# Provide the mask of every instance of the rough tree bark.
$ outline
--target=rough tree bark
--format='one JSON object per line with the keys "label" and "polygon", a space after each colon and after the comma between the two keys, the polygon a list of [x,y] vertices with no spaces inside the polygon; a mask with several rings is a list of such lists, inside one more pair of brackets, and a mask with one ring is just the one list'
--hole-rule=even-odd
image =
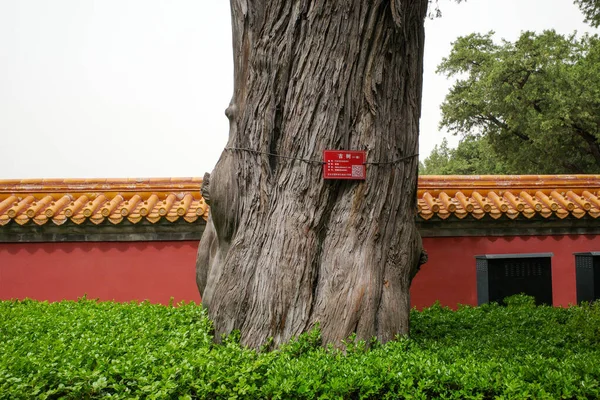
{"label": "rough tree bark", "polygon": [[[418,270],[422,242],[415,226],[418,138],[421,96],[424,26],[428,0],[360,0],[328,1],[300,0],[231,0],[234,56],[234,96],[225,113],[230,121],[229,142],[203,190],[211,205],[210,217],[200,244],[197,263],[197,281],[203,303],[214,322],[215,337],[239,328],[243,345],[259,347],[271,336],[275,345],[320,324],[324,342],[338,342],[354,332],[358,338],[387,341],[408,332],[410,282]],[[367,181],[323,181],[321,164],[305,160],[322,160],[323,149],[367,150],[367,162],[392,162],[367,165]]]}

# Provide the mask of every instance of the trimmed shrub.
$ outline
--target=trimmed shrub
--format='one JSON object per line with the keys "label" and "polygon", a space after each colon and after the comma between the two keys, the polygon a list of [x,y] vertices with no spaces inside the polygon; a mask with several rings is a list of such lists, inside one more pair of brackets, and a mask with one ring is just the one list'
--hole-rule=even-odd
{"label": "trimmed shrub", "polygon": [[277,350],[258,352],[240,347],[238,334],[234,333],[217,345],[213,343],[211,323],[202,307],[192,303],[171,307],[150,304],[98,302],[86,299],[53,303],[29,301],[0,301],[0,399],[124,399],[137,398],[160,399],[288,399],[428,399],[433,398],[456,399],[551,399],[600,398],[600,303],[585,304],[568,308],[535,307],[530,298],[517,296],[507,300],[507,307],[495,304],[473,307],[464,306],[455,311],[437,305],[411,314],[411,335],[383,345],[374,340],[368,343],[348,338],[345,353],[332,347],[322,348],[319,331],[315,330],[291,341]]}

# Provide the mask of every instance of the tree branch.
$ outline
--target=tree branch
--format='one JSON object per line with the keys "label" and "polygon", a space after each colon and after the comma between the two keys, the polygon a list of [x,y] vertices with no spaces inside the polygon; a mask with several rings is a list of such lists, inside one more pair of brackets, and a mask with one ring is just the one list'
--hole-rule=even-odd
{"label": "tree branch", "polygon": [[530,137],[518,131],[513,129],[507,124],[496,117],[490,114],[488,116],[484,117],[483,118],[493,123],[497,126],[505,130],[509,133],[514,135],[524,141],[531,141]]}
{"label": "tree branch", "polygon": [[595,136],[591,134],[584,129],[579,125],[577,123],[573,123],[572,126],[575,131],[588,145],[591,154],[594,158],[597,165],[600,166],[600,146]]}

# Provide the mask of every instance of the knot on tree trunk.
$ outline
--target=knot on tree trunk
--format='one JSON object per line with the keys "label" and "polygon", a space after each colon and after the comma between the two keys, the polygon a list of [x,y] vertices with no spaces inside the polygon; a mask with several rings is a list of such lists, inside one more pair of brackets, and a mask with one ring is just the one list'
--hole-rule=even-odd
{"label": "knot on tree trunk", "polygon": [[203,181],[201,187],[201,194],[206,204],[210,205],[210,186],[209,188],[210,182],[210,173],[205,173],[203,177]]}
{"label": "knot on tree trunk", "polygon": [[237,108],[236,104],[232,103],[226,108],[225,113],[226,116],[230,122],[234,120],[237,114]]}
{"label": "knot on tree trunk", "polygon": [[424,264],[428,262],[428,255],[426,251],[427,250],[422,249],[420,254],[419,263],[419,267]]}

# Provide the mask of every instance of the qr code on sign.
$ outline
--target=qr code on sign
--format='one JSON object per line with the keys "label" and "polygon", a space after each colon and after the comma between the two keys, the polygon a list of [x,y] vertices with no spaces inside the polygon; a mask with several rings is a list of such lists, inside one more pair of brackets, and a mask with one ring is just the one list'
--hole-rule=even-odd
{"label": "qr code on sign", "polygon": [[353,165],[352,168],[352,177],[359,178],[363,178],[365,174],[364,173],[364,165]]}

